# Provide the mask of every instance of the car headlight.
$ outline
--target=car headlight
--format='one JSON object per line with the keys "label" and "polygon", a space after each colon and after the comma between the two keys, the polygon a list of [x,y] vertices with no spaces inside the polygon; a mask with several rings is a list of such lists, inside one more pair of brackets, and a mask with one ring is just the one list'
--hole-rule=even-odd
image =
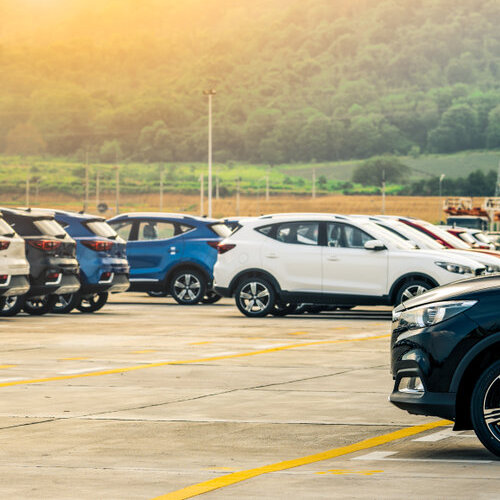
{"label": "car headlight", "polygon": [[450,272],[460,274],[474,274],[473,270],[469,267],[453,263],[437,261],[435,264],[440,267]]}
{"label": "car headlight", "polygon": [[449,319],[461,313],[475,305],[477,301],[469,300],[471,301],[449,301],[430,304],[399,312],[399,327],[403,327],[410,330],[432,326]]}
{"label": "car headlight", "polygon": [[496,273],[500,273],[500,266],[490,265],[486,265],[486,272],[491,274]]}

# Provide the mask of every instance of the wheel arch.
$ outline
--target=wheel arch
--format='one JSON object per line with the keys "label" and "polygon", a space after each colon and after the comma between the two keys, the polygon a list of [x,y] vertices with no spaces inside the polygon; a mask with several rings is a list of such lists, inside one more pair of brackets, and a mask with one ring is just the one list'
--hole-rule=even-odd
{"label": "wheel arch", "polygon": [[399,277],[393,284],[391,287],[389,294],[391,304],[395,304],[396,298],[400,288],[402,287],[404,283],[412,281],[417,279],[422,280],[426,282],[432,286],[432,289],[440,285],[436,280],[424,273],[418,273],[412,272]]}
{"label": "wheel arch", "polygon": [[213,280],[208,271],[201,265],[195,262],[189,261],[185,261],[187,262],[182,262],[175,265],[167,272],[163,281],[163,286],[167,289],[171,281],[172,277],[176,272],[181,271],[195,270],[201,272],[207,281],[207,285],[211,283]]}
{"label": "wheel arch", "polygon": [[242,271],[237,274],[232,280],[229,286],[229,290],[232,297],[238,284],[243,278],[252,277],[259,277],[268,280],[271,284],[275,290],[275,291],[279,296],[281,293],[281,288],[278,282],[275,277],[268,272],[261,269],[255,268],[251,268]]}
{"label": "wheel arch", "polygon": [[449,392],[456,393],[455,424],[455,430],[462,430],[471,429],[472,425],[470,411],[470,403],[473,389],[479,377],[484,370],[495,361],[500,360],[500,331],[475,345],[458,364],[450,384]]}

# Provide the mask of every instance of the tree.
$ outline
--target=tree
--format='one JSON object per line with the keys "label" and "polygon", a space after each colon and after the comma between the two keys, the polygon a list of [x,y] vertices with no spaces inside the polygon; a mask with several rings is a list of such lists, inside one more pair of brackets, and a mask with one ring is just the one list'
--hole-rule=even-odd
{"label": "tree", "polygon": [[368,160],[357,167],[353,172],[352,181],[367,186],[381,186],[384,181],[388,183],[397,183],[405,181],[411,170],[397,158],[388,156],[383,156]]}
{"label": "tree", "polygon": [[102,145],[99,151],[99,157],[101,162],[108,163],[113,163],[122,158],[123,154],[119,141],[115,139],[116,140],[105,141]]}
{"label": "tree", "polygon": [[43,139],[37,128],[29,123],[17,124],[13,129],[11,129],[6,138],[5,152],[8,154],[33,155],[43,153],[46,149],[46,144]]}
{"label": "tree", "polygon": [[486,140],[488,148],[495,148],[500,147],[500,105],[491,110],[488,116],[488,125],[486,131]]}

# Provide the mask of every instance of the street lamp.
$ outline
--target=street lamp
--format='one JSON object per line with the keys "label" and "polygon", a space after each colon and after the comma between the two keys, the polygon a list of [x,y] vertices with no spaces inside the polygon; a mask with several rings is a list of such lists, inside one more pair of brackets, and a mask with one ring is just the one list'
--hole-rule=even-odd
{"label": "street lamp", "polygon": [[445,176],[444,172],[439,178],[439,196],[441,208],[440,209],[439,220],[441,223],[442,219],[442,210],[443,206],[442,199],[442,183],[445,177]]}
{"label": "street lamp", "polygon": [[211,218],[212,216],[212,97],[216,95],[216,90],[212,89],[202,91],[204,95],[208,96],[208,161],[208,217]]}

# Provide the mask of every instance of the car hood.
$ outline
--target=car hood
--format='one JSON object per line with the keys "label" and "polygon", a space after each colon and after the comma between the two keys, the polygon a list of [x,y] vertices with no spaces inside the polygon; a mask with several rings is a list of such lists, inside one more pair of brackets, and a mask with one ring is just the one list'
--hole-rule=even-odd
{"label": "car hood", "polygon": [[408,309],[427,304],[442,301],[468,298],[482,291],[497,288],[500,290],[500,275],[483,276],[478,278],[473,278],[459,281],[433,289],[419,296],[406,301],[395,309],[397,310]]}

